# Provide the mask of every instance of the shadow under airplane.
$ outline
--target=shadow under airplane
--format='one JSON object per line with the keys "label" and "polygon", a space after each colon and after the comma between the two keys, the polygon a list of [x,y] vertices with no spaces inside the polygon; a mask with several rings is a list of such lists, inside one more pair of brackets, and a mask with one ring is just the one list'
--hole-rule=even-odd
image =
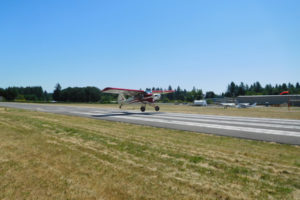
{"label": "shadow under airplane", "polygon": [[90,115],[93,117],[107,117],[122,116],[126,116],[135,115],[140,116],[138,115],[142,116],[146,116],[153,115],[161,114],[161,111],[160,113],[156,112],[152,112],[136,113],[128,112],[124,111],[124,112],[113,113],[101,115]]}

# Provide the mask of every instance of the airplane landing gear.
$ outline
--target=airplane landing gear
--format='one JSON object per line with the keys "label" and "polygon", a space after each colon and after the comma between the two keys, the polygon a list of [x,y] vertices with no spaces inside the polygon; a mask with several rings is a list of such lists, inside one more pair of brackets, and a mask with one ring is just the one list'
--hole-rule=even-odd
{"label": "airplane landing gear", "polygon": [[142,111],[140,112],[144,112],[145,110],[145,106],[141,106],[140,110]]}
{"label": "airplane landing gear", "polygon": [[155,106],[155,111],[159,111],[160,107],[159,109],[159,106]]}

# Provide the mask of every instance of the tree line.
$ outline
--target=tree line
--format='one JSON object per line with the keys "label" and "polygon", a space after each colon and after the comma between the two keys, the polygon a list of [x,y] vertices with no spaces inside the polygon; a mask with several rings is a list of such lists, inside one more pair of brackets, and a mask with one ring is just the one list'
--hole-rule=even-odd
{"label": "tree line", "polygon": [[[117,95],[115,94],[101,93],[101,90],[95,87],[81,87],[83,88],[76,87],[72,87],[74,88],[69,87],[65,89],[62,89],[60,84],[57,84],[53,93],[53,100],[57,101],[68,102],[92,102],[109,103],[117,100]],[[191,102],[196,99],[202,99],[203,97],[203,91],[194,87],[191,92],[184,89],[182,89],[178,86],[175,90],[175,92],[169,94],[163,95],[161,101],[164,102],[171,102],[175,101],[182,102],[187,102],[185,101]],[[158,88],[152,87],[152,90],[163,90],[162,88]],[[169,85],[168,90],[173,90],[171,86],[170,87]],[[146,88],[146,90],[151,90],[151,88]]]}
{"label": "tree line", "polygon": [[57,101],[66,102],[99,102],[101,99],[101,92],[99,88],[95,87],[70,87],[63,89],[61,88],[60,84],[57,84],[53,93],[53,100]]}
{"label": "tree line", "polygon": [[4,97],[6,100],[11,101],[15,100],[22,101],[48,101],[53,97],[45,91],[44,92],[41,86],[37,86],[35,87],[9,87],[5,89],[0,88],[0,96]]}
{"label": "tree line", "polygon": [[300,84],[297,82],[295,85],[291,83],[286,84],[286,83],[281,84],[277,84],[274,86],[270,84],[266,84],[264,88],[259,82],[256,82],[250,85],[244,84],[242,81],[239,85],[233,82],[231,82],[228,86],[225,94],[222,94],[222,96],[231,97],[235,97],[245,95],[278,95],[282,92],[285,91],[289,91],[289,94],[300,94]]}
{"label": "tree line", "polygon": [[[71,102],[91,102],[110,103],[117,100],[117,95],[113,94],[101,93],[100,89],[96,87],[70,87],[63,89],[59,83],[55,87],[53,93],[48,93],[43,90],[41,86],[31,87],[9,87],[5,89],[0,88],[0,96],[4,97],[7,101],[44,101]],[[226,92],[219,95],[216,94],[212,91],[208,91],[204,94],[202,90],[194,87],[191,91],[188,91],[179,87],[175,88],[171,86],[168,87],[167,90],[174,90],[174,93],[170,93],[165,95],[162,95],[161,102],[191,102],[205,98],[207,99],[223,97],[236,97],[242,95],[279,95],[283,91],[289,91],[290,94],[300,94],[300,85],[298,82],[295,84],[288,83],[278,84],[274,85],[268,84],[263,87],[258,81],[250,85],[250,86],[242,82],[238,84],[231,82],[227,87]],[[146,88],[146,90],[163,90],[163,88],[155,87],[150,88]]]}

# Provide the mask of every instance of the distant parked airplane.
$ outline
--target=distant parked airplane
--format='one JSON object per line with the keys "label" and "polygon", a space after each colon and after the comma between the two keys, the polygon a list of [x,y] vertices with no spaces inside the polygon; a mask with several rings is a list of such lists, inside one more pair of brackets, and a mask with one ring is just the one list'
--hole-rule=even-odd
{"label": "distant parked airplane", "polygon": [[256,103],[255,103],[251,105],[249,104],[251,103],[237,103],[239,104],[233,103],[220,103],[220,105],[224,106],[224,108],[232,107],[239,108],[244,108],[255,107],[256,105]]}
{"label": "distant parked airplane", "polygon": [[235,106],[238,108],[245,108],[256,107],[256,103],[253,103],[251,106],[250,103],[240,103]]}
{"label": "distant parked airplane", "polygon": [[[165,94],[175,92],[172,90],[164,90],[166,91],[156,90],[151,91],[137,90],[131,89],[115,88],[108,87],[102,90],[103,93],[119,94],[118,99],[119,108],[121,109],[124,104],[139,103],[143,103],[140,109],[143,113],[146,109],[146,104],[148,104],[153,107],[154,107],[156,111],[159,111],[160,107],[156,105],[153,103],[161,98],[161,94]],[[127,98],[125,97],[130,96]]]}
{"label": "distant parked airplane", "polygon": [[236,107],[236,104],[234,103],[220,103],[220,105],[224,106],[224,108],[232,107]]}

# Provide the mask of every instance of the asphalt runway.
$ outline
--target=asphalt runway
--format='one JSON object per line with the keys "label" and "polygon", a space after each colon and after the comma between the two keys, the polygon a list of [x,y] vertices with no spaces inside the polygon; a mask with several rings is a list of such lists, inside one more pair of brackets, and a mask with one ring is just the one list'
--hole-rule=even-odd
{"label": "asphalt runway", "polygon": [[143,113],[138,110],[133,111],[113,109],[96,108],[86,107],[63,106],[35,104],[13,103],[0,102],[0,106],[18,108],[37,111],[46,112],[69,115],[93,118],[95,119],[115,121],[137,124],[142,125],[166,128],[189,131],[234,137],[282,143],[289,144],[300,145],[300,120],[275,119],[271,118],[259,118],[224,116],[193,114],[175,113],[161,112],[155,112],[147,111]]}

